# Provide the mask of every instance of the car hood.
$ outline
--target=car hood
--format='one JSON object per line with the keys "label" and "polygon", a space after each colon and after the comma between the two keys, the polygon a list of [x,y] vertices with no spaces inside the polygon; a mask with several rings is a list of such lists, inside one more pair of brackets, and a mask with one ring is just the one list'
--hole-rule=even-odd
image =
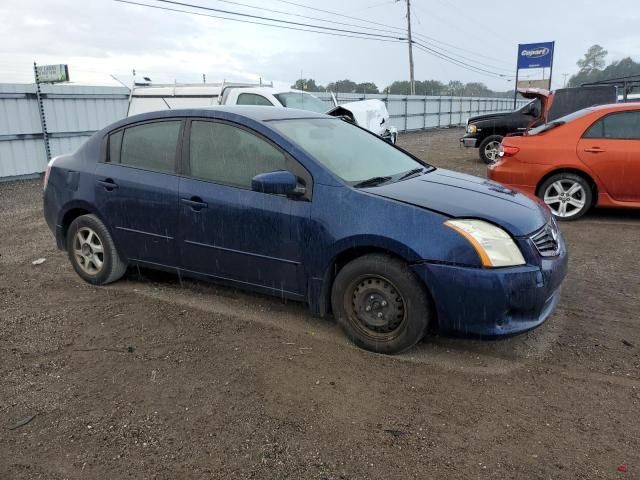
{"label": "car hood", "polygon": [[475,123],[477,122],[490,120],[503,117],[513,112],[509,111],[506,111],[504,112],[499,112],[488,114],[479,115],[473,116],[468,118],[468,123]]}
{"label": "car hood", "polygon": [[538,201],[498,183],[481,178],[442,169],[438,169],[418,177],[381,186],[365,189],[368,193],[439,212],[451,217],[474,218],[487,220],[504,228],[516,237],[528,235],[541,228],[550,220],[550,214],[548,208]]}
{"label": "car hood", "polygon": [[389,113],[383,101],[375,99],[371,99],[361,101],[346,103],[335,107],[325,113],[334,116],[347,116],[353,119],[356,124],[376,134],[381,135],[389,128]]}

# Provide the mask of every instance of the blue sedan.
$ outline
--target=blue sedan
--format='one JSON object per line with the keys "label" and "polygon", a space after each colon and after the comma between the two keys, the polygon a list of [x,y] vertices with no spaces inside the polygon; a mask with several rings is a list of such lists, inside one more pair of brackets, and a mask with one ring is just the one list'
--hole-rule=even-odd
{"label": "blue sedan", "polygon": [[348,336],[359,346],[376,352],[395,353],[411,347],[429,331],[489,337],[507,335],[532,329],[546,320],[556,307],[568,264],[564,242],[548,209],[539,202],[491,181],[435,168],[362,129],[337,118],[305,111],[259,107],[218,107],[152,112],[122,120],[94,134],[77,152],[52,159],[45,175],[44,213],[60,249],[65,250],[74,269],[85,281],[100,286],[120,279],[130,264],[150,267],[305,302],[318,315],[333,314]]}

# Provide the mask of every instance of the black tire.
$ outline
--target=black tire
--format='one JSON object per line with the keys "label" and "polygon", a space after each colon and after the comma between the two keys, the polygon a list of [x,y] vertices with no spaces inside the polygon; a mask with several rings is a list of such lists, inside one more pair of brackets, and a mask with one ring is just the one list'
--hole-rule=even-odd
{"label": "black tire", "polygon": [[[573,173],[565,172],[561,172],[550,177],[541,184],[537,192],[537,196],[543,200],[549,207],[556,218],[561,221],[573,221],[582,217],[591,207],[593,203],[593,189],[590,183],[583,177]],[[559,185],[567,189],[566,194],[570,185],[579,185],[582,190],[575,193],[576,197],[569,199],[565,195],[565,216],[562,215],[562,202],[549,202],[549,198],[556,198],[552,195],[547,195],[547,193],[552,194],[558,190],[552,185]],[[576,200],[581,201],[583,205],[580,209],[572,203],[568,203]]]}
{"label": "black tire", "polygon": [[[94,285],[103,285],[114,282],[122,277],[126,271],[128,265],[119,255],[112,238],[105,225],[93,214],[78,216],[71,224],[67,232],[66,245],[69,259],[75,271],[85,281]],[[89,232],[93,232],[93,236],[89,236]],[[96,267],[100,262],[100,268]]]}
{"label": "black tire", "polygon": [[487,151],[491,145],[495,144],[496,141],[498,146],[504,137],[500,135],[491,135],[486,138],[480,143],[479,148],[479,155],[482,162],[489,165],[495,163],[499,158],[496,154],[494,159],[490,154],[489,156]]}
{"label": "black tire", "polygon": [[361,348],[380,353],[391,354],[401,352],[413,346],[424,337],[429,324],[431,308],[430,298],[418,279],[404,262],[387,255],[379,254],[369,254],[358,258],[345,265],[339,272],[333,284],[331,298],[333,313],[337,321],[350,339]]}

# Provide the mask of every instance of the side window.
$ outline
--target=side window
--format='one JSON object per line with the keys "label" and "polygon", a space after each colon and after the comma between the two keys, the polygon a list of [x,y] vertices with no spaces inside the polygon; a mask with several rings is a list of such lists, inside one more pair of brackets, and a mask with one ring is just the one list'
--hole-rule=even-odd
{"label": "side window", "polygon": [[285,155],[265,140],[240,128],[223,123],[206,121],[193,121],[191,125],[190,146],[190,172],[191,176],[219,183],[247,188],[251,188],[251,180],[257,174],[286,169],[286,160]]}
{"label": "side window", "polygon": [[150,123],[127,128],[123,131],[112,134],[109,139],[109,162],[161,172],[171,173],[175,172],[175,163],[181,120]]}
{"label": "side window", "polygon": [[588,130],[584,136],[586,138],[626,139],[640,139],[640,111],[628,111],[608,115],[598,121]]}
{"label": "side window", "polygon": [[274,106],[268,99],[261,95],[250,93],[243,93],[238,96],[237,105],[243,105]]}
{"label": "side window", "polygon": [[109,136],[108,149],[107,158],[107,162],[119,164],[120,162],[121,146],[122,144],[123,130],[119,130]]}
{"label": "side window", "polygon": [[597,121],[587,130],[583,136],[583,138],[595,139],[600,138],[604,138],[604,118],[602,118]]}

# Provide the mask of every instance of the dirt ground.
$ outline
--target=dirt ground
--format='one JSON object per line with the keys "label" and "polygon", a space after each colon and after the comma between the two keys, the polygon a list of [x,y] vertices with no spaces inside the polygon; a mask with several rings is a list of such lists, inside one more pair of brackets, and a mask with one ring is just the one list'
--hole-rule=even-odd
{"label": "dirt ground", "polygon": [[[492,342],[430,337],[406,354],[391,357],[369,353],[350,345],[332,320],[314,318],[300,305],[148,271],[131,270],[123,280],[101,289],[82,283],[56,245],[42,217],[40,181],[0,183],[0,479],[156,478],[161,479],[593,479],[640,478],[640,211],[598,211],[577,222],[561,224],[570,250],[570,269],[558,311],[538,330],[509,339]],[[479,175],[486,173],[475,152],[458,147],[459,129],[402,135],[401,144],[434,165]],[[43,265],[31,265],[39,257],[47,258]]]}

